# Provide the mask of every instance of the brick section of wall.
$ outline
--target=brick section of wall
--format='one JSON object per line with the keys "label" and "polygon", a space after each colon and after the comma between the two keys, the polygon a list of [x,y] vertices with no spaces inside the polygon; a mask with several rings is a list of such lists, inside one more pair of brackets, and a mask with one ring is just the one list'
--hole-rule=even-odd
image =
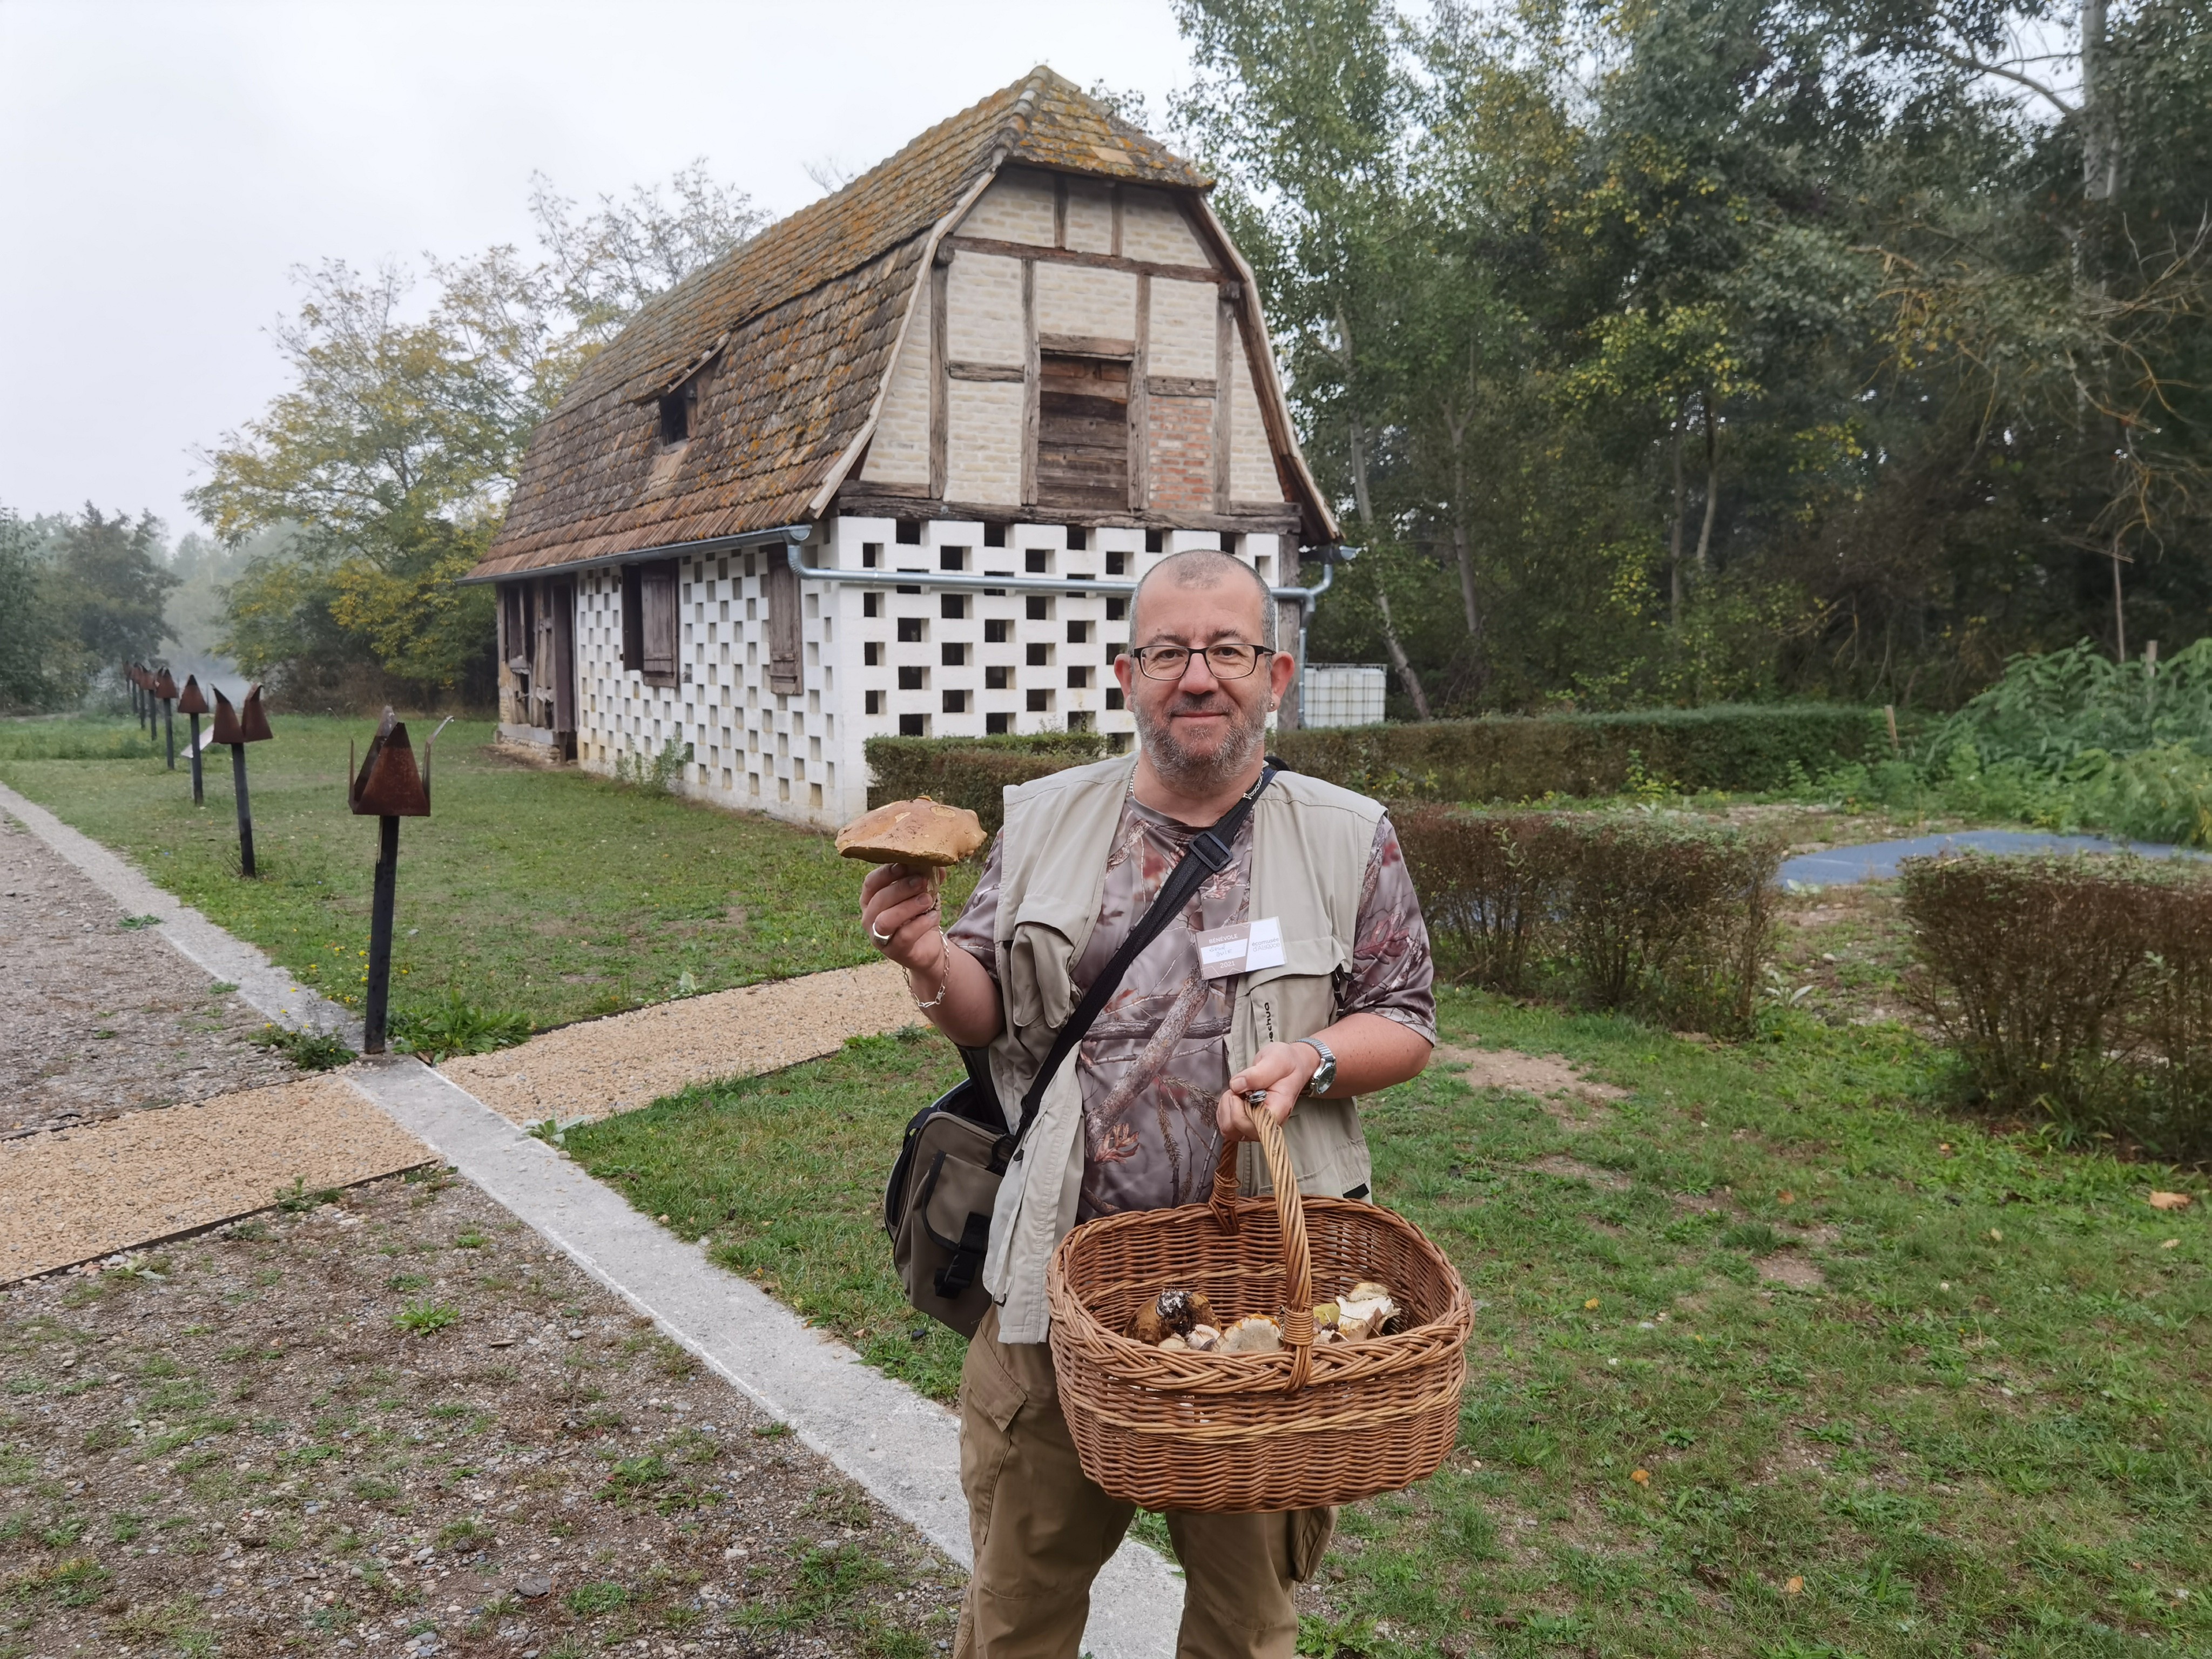
{"label": "brick section of wall", "polygon": [[930,308],[926,293],[919,298],[905,342],[896,363],[862,476],[867,482],[904,484],[926,491],[929,479],[930,373]]}
{"label": "brick section of wall", "polygon": [[1155,278],[1151,286],[1148,343],[1149,374],[1212,380],[1216,371],[1218,287],[1212,283],[1196,283]]}
{"label": "brick section of wall", "polygon": [[955,381],[949,385],[946,496],[951,500],[1012,504],[1020,501],[1024,390],[1019,383]]}
{"label": "brick section of wall", "polygon": [[1054,191],[1049,175],[1027,168],[1009,168],[990,185],[958,225],[958,234],[986,239],[1036,243],[1050,246],[1054,238]]}
{"label": "brick section of wall", "polygon": [[1041,333],[1078,334],[1127,340],[1133,337],[1136,277],[1133,273],[1042,261],[1036,264],[1036,289],[1038,328]]}
{"label": "brick section of wall", "polygon": [[1123,254],[1129,258],[1177,264],[1211,265],[1212,262],[1170,196],[1138,188],[1124,189]]}
{"label": "brick section of wall", "polygon": [[1098,182],[1071,178],[1066,182],[1066,247],[1079,251],[1108,253],[1112,252],[1112,205],[1106,186]]}
{"label": "brick section of wall", "polygon": [[1021,287],[1021,261],[1012,258],[963,252],[955,254],[949,273],[946,300],[948,354],[952,360],[1018,366],[1024,360],[1024,343]]}
{"label": "brick section of wall", "polygon": [[1249,361],[1240,337],[1232,351],[1231,392],[1231,495],[1233,501],[1274,502],[1285,499],[1274,465]]}
{"label": "brick section of wall", "polygon": [[1213,403],[1212,398],[1156,397],[1150,400],[1150,426],[1147,457],[1149,506],[1155,511],[1212,511],[1213,505],[1212,453],[1212,450]]}

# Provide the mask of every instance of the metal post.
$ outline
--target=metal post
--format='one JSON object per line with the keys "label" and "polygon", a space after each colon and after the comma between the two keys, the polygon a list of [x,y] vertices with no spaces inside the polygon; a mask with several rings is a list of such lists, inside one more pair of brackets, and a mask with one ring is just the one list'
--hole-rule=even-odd
{"label": "metal post", "polygon": [[162,706],[167,769],[175,770],[175,761],[173,735],[173,701],[163,698]]}
{"label": "metal post", "polygon": [[240,742],[230,744],[233,758],[234,783],[240,843],[242,877],[251,878],[257,876],[246,776],[246,745]]}
{"label": "metal post", "polygon": [[201,746],[199,739],[199,715],[194,712],[189,716],[190,730],[189,757],[191,767],[193,803],[197,806],[204,804],[204,795]]}
{"label": "metal post", "polygon": [[386,1050],[389,984],[396,890],[396,866],[398,849],[399,818],[395,815],[380,816],[380,856],[374,872],[371,934],[365,1007],[362,1053],[380,1054]]}

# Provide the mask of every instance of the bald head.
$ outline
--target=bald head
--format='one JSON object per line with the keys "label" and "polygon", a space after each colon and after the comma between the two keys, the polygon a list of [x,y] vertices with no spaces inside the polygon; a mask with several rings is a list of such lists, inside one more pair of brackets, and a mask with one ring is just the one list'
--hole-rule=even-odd
{"label": "bald head", "polygon": [[1178,553],[1156,563],[1139,582],[1132,605],[1132,639],[1140,643],[1145,640],[1143,614],[1148,601],[1157,604],[1168,598],[1160,589],[1208,589],[1240,582],[1250,585],[1258,610],[1259,633],[1249,641],[1273,651],[1276,644],[1275,606],[1269,586],[1251,566],[1226,553],[1212,550],[1196,550]]}

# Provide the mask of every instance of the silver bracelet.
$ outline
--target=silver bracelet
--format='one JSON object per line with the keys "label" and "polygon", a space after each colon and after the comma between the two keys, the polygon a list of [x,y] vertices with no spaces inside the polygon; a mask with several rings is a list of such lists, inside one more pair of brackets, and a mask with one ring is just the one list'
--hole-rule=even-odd
{"label": "silver bracelet", "polygon": [[[915,998],[918,1010],[926,1012],[934,1010],[943,1003],[949,994],[951,975],[950,968],[949,939],[944,929],[939,927],[941,982],[939,990],[935,997],[926,1002]],[[909,981],[909,996],[915,997]]]}

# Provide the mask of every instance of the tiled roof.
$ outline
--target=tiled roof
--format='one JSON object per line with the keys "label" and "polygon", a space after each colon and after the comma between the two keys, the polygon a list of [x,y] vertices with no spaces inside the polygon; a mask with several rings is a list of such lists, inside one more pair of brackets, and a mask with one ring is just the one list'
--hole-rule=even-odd
{"label": "tiled roof", "polygon": [[[1012,161],[1171,187],[1205,188],[1204,175],[1042,67],[934,128],[834,195],[796,212],[645,307],[619,337],[591,361],[532,441],[501,532],[472,575],[480,579],[798,521],[866,422],[892,358],[935,228],[997,168]],[[678,453],[660,451],[656,399],[711,354],[714,356],[692,438]]]}

